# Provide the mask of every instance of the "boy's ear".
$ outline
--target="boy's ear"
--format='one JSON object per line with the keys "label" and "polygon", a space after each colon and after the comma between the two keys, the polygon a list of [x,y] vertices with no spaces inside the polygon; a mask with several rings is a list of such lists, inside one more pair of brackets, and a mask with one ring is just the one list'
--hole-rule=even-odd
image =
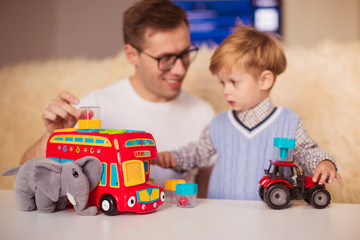
{"label": "boy's ear", "polygon": [[126,44],[124,48],[124,51],[129,62],[136,67],[137,66],[138,56],[139,56],[138,52],[134,47],[129,44]]}
{"label": "boy's ear", "polygon": [[270,90],[274,83],[275,78],[273,73],[272,72],[268,70],[263,70],[265,71],[261,72],[260,79],[260,86],[262,90]]}

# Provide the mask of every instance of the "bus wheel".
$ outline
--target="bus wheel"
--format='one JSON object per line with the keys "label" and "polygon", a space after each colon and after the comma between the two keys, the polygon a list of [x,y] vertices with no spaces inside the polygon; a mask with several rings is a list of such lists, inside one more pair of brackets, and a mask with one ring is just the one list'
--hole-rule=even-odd
{"label": "bus wheel", "polygon": [[112,216],[118,214],[117,208],[115,200],[110,194],[105,194],[101,199],[100,204],[100,208],[103,213],[109,216]]}

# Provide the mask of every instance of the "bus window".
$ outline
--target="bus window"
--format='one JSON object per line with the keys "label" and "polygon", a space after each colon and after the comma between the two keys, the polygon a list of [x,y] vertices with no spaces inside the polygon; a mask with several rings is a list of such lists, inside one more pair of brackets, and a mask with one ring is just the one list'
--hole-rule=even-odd
{"label": "bus window", "polygon": [[153,140],[144,138],[145,139],[139,138],[137,139],[131,139],[126,141],[125,143],[125,147],[130,147],[147,146],[155,146],[155,142]]}
{"label": "bus window", "polygon": [[49,157],[48,158],[57,162],[59,162],[59,158]]}
{"label": "bus window", "polygon": [[69,159],[61,158],[60,162],[63,163],[71,161],[75,161],[73,159]]}
{"label": "bus window", "polygon": [[130,160],[122,163],[123,170],[124,176],[124,183],[127,187],[136,185],[141,184],[145,182],[145,174],[144,165],[142,161],[138,160]]}
{"label": "bus window", "polygon": [[98,144],[105,144],[105,140],[99,139],[95,139],[95,143]]}
{"label": "bus window", "polygon": [[103,167],[103,171],[99,185],[100,186],[106,186],[106,182],[107,170],[107,165],[106,163],[102,163]]}
{"label": "bus window", "polygon": [[119,182],[118,173],[117,164],[115,163],[111,163],[110,172],[110,186],[113,187],[119,187]]}
{"label": "bus window", "polygon": [[85,143],[94,143],[94,139],[90,138],[85,138]]}
{"label": "bus window", "polygon": [[145,174],[148,174],[149,172],[149,161],[144,161],[144,168]]}

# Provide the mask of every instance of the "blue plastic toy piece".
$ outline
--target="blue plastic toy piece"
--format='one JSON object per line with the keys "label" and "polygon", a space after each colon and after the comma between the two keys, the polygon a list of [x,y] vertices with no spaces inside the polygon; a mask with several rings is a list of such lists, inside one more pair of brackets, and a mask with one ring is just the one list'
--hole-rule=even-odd
{"label": "blue plastic toy piece", "polygon": [[197,184],[193,183],[181,183],[176,185],[176,193],[182,195],[192,195],[197,194],[198,190],[198,188]]}
{"label": "blue plastic toy piece", "polygon": [[77,129],[77,132],[85,133],[98,132],[103,130],[105,129],[97,128],[88,128],[84,129]]}
{"label": "blue plastic toy piece", "polygon": [[133,130],[123,129],[127,131],[125,132],[141,132],[139,133],[144,132],[146,131],[141,130]]}
{"label": "blue plastic toy piece", "polygon": [[295,139],[285,138],[274,138],[274,146],[279,148],[279,154],[282,161],[286,160],[286,158],[288,155],[288,149],[294,149],[295,147]]}
{"label": "blue plastic toy piece", "polygon": [[198,191],[198,189],[197,184],[191,183],[178,183],[180,184],[176,184],[176,191],[175,189],[177,205],[179,207],[187,208],[194,207],[196,206],[196,195]]}

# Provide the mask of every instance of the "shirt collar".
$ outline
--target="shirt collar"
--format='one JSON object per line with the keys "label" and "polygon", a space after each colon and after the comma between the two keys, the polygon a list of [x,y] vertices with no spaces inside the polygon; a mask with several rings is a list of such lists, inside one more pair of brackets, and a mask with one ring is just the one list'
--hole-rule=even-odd
{"label": "shirt collar", "polygon": [[237,112],[236,114],[238,118],[246,127],[251,129],[267,118],[274,110],[274,106],[269,97],[262,102],[256,106],[248,110]]}

